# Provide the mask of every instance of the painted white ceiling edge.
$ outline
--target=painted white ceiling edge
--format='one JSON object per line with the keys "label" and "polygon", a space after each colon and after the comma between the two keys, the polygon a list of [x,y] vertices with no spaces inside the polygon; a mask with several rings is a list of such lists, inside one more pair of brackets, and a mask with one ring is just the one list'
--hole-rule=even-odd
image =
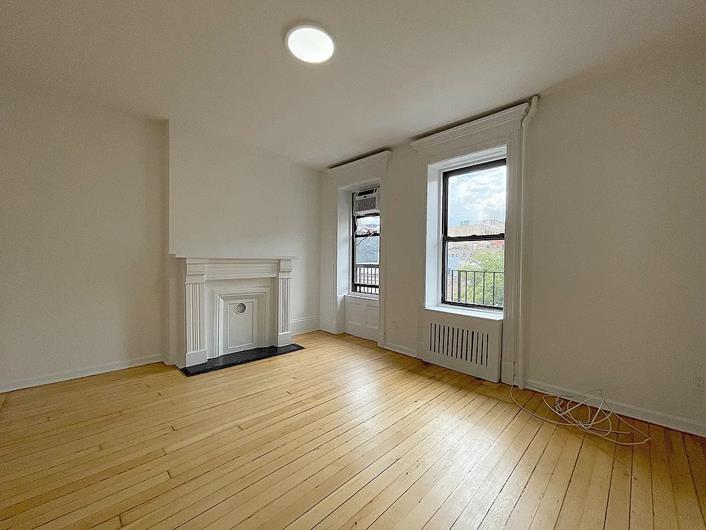
{"label": "painted white ceiling edge", "polygon": [[[319,169],[379,148],[401,143],[424,132],[504,106],[657,46],[673,46],[703,33],[706,26],[706,1],[692,0],[598,2],[538,0],[523,2],[360,0],[353,2],[322,0],[260,0],[256,2],[155,0],[133,3],[116,0],[77,0],[61,2],[38,0],[7,0],[0,5],[0,67],[5,78],[26,86],[41,86],[132,113],[187,123],[283,156],[295,162]],[[338,52],[328,64],[308,66],[290,57],[282,42],[283,32],[293,22],[304,18],[319,21],[334,34]]]}

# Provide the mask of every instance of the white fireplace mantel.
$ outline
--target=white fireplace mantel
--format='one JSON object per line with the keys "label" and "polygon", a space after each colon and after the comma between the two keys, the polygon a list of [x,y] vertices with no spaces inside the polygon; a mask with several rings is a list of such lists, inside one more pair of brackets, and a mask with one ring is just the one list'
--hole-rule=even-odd
{"label": "white fireplace mantel", "polygon": [[259,336],[257,346],[284,346],[291,343],[290,306],[290,288],[292,273],[292,257],[258,258],[196,258],[186,257],[185,299],[186,366],[196,365],[223,354],[221,343],[223,303],[236,297],[251,297],[261,302],[258,316]]}

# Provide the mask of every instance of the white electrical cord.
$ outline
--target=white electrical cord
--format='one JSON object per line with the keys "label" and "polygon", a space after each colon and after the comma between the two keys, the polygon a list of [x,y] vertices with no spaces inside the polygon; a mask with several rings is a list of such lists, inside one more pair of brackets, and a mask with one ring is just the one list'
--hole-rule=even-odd
{"label": "white electrical cord", "polygon": [[[570,426],[575,427],[586,433],[600,437],[618,445],[627,446],[645,445],[650,439],[648,435],[612,411],[607,409],[602,390],[589,391],[572,398],[567,398],[559,396],[544,395],[543,400],[546,406],[562,420],[553,420],[536,414],[518,402],[513,393],[515,387],[514,383],[510,389],[510,396],[514,403],[521,409],[540,420],[558,425]],[[641,439],[630,441],[622,441],[617,438],[622,435],[632,435],[634,439],[636,434],[640,435]],[[614,419],[619,427],[621,421],[630,427],[631,431],[616,430],[613,424]],[[587,412],[587,419],[583,420],[574,416],[581,408]],[[554,403],[549,403],[552,398]]]}

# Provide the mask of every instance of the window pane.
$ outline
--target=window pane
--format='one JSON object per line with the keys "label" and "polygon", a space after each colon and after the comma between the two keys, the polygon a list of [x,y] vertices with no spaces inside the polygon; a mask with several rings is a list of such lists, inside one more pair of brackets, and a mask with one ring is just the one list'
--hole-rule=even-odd
{"label": "window pane", "polygon": [[468,172],[448,177],[448,190],[447,194],[448,208],[448,225],[447,236],[453,236],[486,235],[504,233],[505,229],[506,207],[506,165],[491,168],[475,170],[469,168]]}
{"label": "window pane", "polygon": [[356,228],[355,234],[361,236],[380,233],[380,216],[368,216],[362,217],[355,218]]}
{"label": "window pane", "polygon": [[380,238],[377,236],[367,236],[369,237],[355,238],[354,241],[354,252],[355,264],[379,264],[379,246]]}
{"label": "window pane", "polygon": [[353,280],[352,291],[370,294],[378,294],[379,288],[379,269],[380,215],[368,215],[352,218],[356,229],[353,239]]}
{"label": "window pane", "polygon": [[485,241],[448,242],[447,247],[445,280],[446,284],[446,301],[488,306],[502,308],[504,299],[504,241],[500,240]]}
{"label": "window pane", "polygon": [[379,246],[380,238],[377,236],[370,236],[362,238],[354,238],[354,280],[353,291],[371,294],[378,294],[379,278]]}

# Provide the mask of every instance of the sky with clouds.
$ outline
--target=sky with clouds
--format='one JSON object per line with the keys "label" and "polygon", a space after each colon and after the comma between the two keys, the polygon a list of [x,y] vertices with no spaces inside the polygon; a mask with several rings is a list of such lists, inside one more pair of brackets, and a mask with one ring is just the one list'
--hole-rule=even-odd
{"label": "sky with clouds", "polygon": [[469,221],[473,223],[483,220],[493,219],[504,221],[506,206],[506,167],[502,166],[450,177],[448,185],[449,208],[448,212],[449,226],[457,226],[464,221]]}

